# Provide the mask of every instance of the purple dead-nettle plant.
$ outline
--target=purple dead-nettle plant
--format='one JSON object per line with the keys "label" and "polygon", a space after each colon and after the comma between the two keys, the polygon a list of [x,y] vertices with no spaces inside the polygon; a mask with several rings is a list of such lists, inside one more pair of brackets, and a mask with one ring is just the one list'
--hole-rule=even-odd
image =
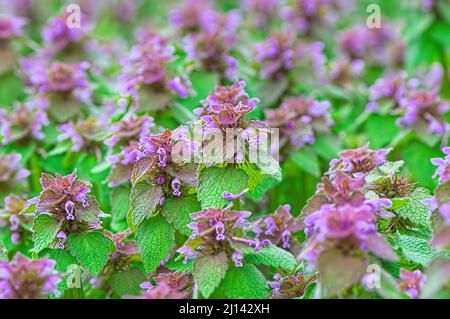
{"label": "purple dead-nettle plant", "polygon": [[203,107],[198,108],[194,110],[194,113],[199,116],[205,115],[211,112],[211,108],[215,106],[215,105],[226,104],[228,103],[233,105],[237,105],[241,103],[253,109],[259,102],[259,98],[250,98],[245,89],[246,83],[243,81],[238,81],[229,86],[225,86],[217,85],[212,93],[204,100],[202,102]]}
{"label": "purple dead-nettle plant", "polygon": [[280,107],[276,109],[269,109],[265,110],[266,120],[265,122],[271,127],[280,129],[280,148],[284,147],[298,149],[305,145],[314,143],[316,133],[323,133],[328,132],[333,123],[329,111],[331,104],[327,101],[319,101],[309,97],[303,96],[299,97],[288,97],[284,98]]}
{"label": "purple dead-nettle plant", "polygon": [[368,143],[360,148],[342,151],[339,153],[340,159],[335,159],[330,162],[330,167],[329,172],[332,176],[335,171],[341,171],[354,176],[359,173],[366,174],[373,170],[375,168],[387,163],[387,155],[390,151],[390,149],[386,149],[372,150],[368,149]]}
{"label": "purple dead-nettle plant", "polygon": [[339,36],[340,50],[344,56],[352,60],[358,59],[363,61],[370,65],[375,65],[393,68],[397,68],[402,66],[404,62],[404,57],[405,45],[399,34],[399,28],[382,21],[381,28],[369,28],[364,24],[354,26],[342,32]]}
{"label": "purple dead-nettle plant", "polygon": [[206,31],[196,34],[189,34],[183,38],[183,45],[187,55],[187,62],[194,62],[201,68],[207,71],[217,73],[221,76],[222,81],[226,79],[231,80],[235,80],[237,76],[237,71],[238,61],[232,56],[230,52],[236,41],[236,35],[228,30],[217,28],[210,31]]}
{"label": "purple dead-nettle plant", "polygon": [[81,23],[79,28],[71,28],[68,23],[71,14],[66,12],[60,15],[52,17],[48,20],[46,25],[42,28],[42,35],[44,46],[44,50],[50,54],[64,53],[73,54],[74,51],[83,52],[84,48],[83,40],[91,30],[93,26],[92,22],[88,17],[88,16],[81,12]]}
{"label": "purple dead-nettle plant", "polygon": [[296,274],[283,276],[277,272],[273,277],[273,281],[268,282],[268,285],[273,289],[271,293],[270,298],[275,299],[281,299],[296,298],[300,297],[304,295],[308,286],[317,281],[317,275],[313,275],[308,278],[304,273],[301,272]]}
{"label": "purple dead-nettle plant", "polygon": [[271,22],[276,19],[279,15],[280,6],[282,1],[280,0],[244,0],[242,6],[245,11],[252,14],[247,15],[251,20],[252,25],[259,27],[268,27]]}
{"label": "purple dead-nettle plant", "polygon": [[54,269],[55,261],[47,259],[32,260],[18,252],[11,261],[0,262],[0,299],[46,299],[51,293],[55,292],[57,284],[61,281],[61,277],[58,272]]}
{"label": "purple dead-nettle plant", "polygon": [[31,203],[23,199],[19,196],[15,195],[10,195],[5,198],[4,203],[4,207],[0,211],[0,228],[5,227],[9,228],[11,241],[14,245],[18,244],[20,240],[25,240],[30,237],[30,233],[31,217],[23,213],[30,207]]}
{"label": "purple dead-nettle plant", "polygon": [[225,254],[229,261],[232,261],[236,267],[242,267],[245,249],[250,247],[257,251],[270,244],[269,240],[265,239],[261,241],[255,238],[246,237],[246,231],[250,225],[247,219],[251,213],[247,211],[237,211],[233,210],[229,207],[221,209],[215,208],[209,208],[191,215],[194,222],[188,225],[193,231],[188,241],[180,248],[176,251],[184,256],[185,264],[190,259],[196,259],[201,257],[221,254]]}
{"label": "purple dead-nettle plant", "polygon": [[[183,98],[187,97],[191,92],[190,83],[188,79],[181,76],[176,76],[171,79],[167,68],[167,64],[174,60],[174,47],[170,44],[169,39],[159,35],[155,32],[151,30],[139,30],[136,35],[137,42],[132,48],[129,56],[121,60],[123,69],[118,78],[119,85],[122,95],[130,96],[133,100],[133,108],[143,110],[162,110],[170,100],[170,92],[173,92]],[[159,103],[154,103],[156,98]]]}
{"label": "purple dead-nettle plant", "polygon": [[107,161],[112,165],[111,173],[108,179],[110,187],[114,187],[123,183],[130,181],[133,167],[137,157],[140,139],[150,134],[150,129],[154,127],[153,118],[148,116],[136,116],[132,115],[117,122],[112,125],[109,133],[110,137],[104,142],[108,147]]}
{"label": "purple dead-nettle plant", "polygon": [[12,142],[17,142],[20,144],[29,142],[31,140],[42,140],[44,136],[42,129],[49,124],[46,112],[40,107],[33,103],[24,103],[26,104],[16,103],[11,111],[9,112],[5,110],[0,110],[0,133],[3,137],[2,144],[8,144]]}
{"label": "purple dead-nettle plant", "polygon": [[289,6],[282,7],[281,16],[289,27],[305,35],[312,36],[314,32],[326,27],[326,28],[333,27],[337,15],[351,10],[353,6],[353,1],[351,0],[340,1],[332,0],[293,0]]}
{"label": "purple dead-nettle plant", "polygon": [[20,72],[32,95],[38,97],[40,104],[44,103],[48,105],[49,116],[59,122],[62,122],[82,114],[82,104],[91,104],[92,87],[88,80],[87,70],[89,69],[89,63],[85,62],[70,64],[38,58],[32,57],[22,59]]}
{"label": "purple dead-nettle plant", "polygon": [[341,86],[345,88],[350,89],[356,85],[361,81],[363,74],[364,76],[365,65],[364,61],[359,59],[351,60],[348,58],[344,57],[330,62],[330,68],[327,74],[327,78],[333,85]]}
{"label": "purple dead-nettle plant", "polygon": [[422,288],[426,280],[426,276],[419,270],[409,271],[404,269],[400,269],[400,278],[398,282],[399,287],[408,295],[412,298],[415,299],[419,298]]}
{"label": "purple dead-nettle plant", "polygon": [[395,73],[389,74],[379,79],[370,87],[369,100],[370,102],[367,104],[366,109],[369,112],[385,112],[397,106],[399,106],[405,93],[406,87],[405,89],[406,83],[405,84],[406,76],[404,72]]}
{"label": "purple dead-nettle plant", "polygon": [[101,145],[107,135],[106,130],[106,123],[95,118],[89,118],[85,120],[80,120],[76,123],[70,122],[59,125],[57,129],[60,133],[57,139],[61,142],[66,141],[70,141],[70,150],[73,152],[77,152],[82,151],[95,154],[98,160],[101,161]]}
{"label": "purple dead-nettle plant", "polygon": [[427,133],[439,136],[447,136],[449,132],[450,126],[447,121],[445,116],[450,108],[449,102],[442,99],[439,93],[441,82],[437,79],[442,78],[442,72],[440,78],[438,73],[436,78],[434,77],[429,78],[429,82],[415,81],[409,82],[410,87],[406,92],[400,103],[399,111],[403,115],[396,123],[401,126],[413,128],[420,133]]}
{"label": "purple dead-nettle plant", "polygon": [[117,272],[125,271],[131,268],[133,259],[139,252],[138,246],[134,240],[130,240],[131,230],[127,229],[126,231],[119,233],[114,234],[107,230],[104,230],[104,235],[111,240],[114,244],[116,249],[114,253],[109,256],[109,259],[104,268],[100,276],[100,277],[107,276],[106,279],[110,276]]}
{"label": "purple dead-nettle plant", "polygon": [[27,178],[30,173],[27,169],[22,168],[20,161],[22,157],[19,153],[12,153],[11,154],[0,156],[0,194],[6,194],[17,186],[25,183]]}
{"label": "purple dead-nettle plant", "polygon": [[8,15],[0,14],[0,54],[2,58],[2,64],[0,67],[0,74],[2,74],[10,69],[16,62],[19,56],[14,50],[11,44],[14,40],[22,38],[24,34],[23,29],[24,25],[26,25],[27,21],[25,18]]}
{"label": "purple dead-nettle plant", "polygon": [[253,225],[252,230],[256,235],[256,238],[261,241],[265,239],[269,240],[273,244],[289,250],[300,244],[292,234],[302,229],[302,225],[291,215],[291,206],[287,204],[279,207],[273,214],[260,219]]}
{"label": "purple dead-nettle plant", "polygon": [[153,278],[154,284],[150,282],[145,282],[141,284],[141,288],[145,289],[145,290],[138,299],[184,299],[192,297],[192,288],[193,284],[192,275],[187,272],[168,272],[166,273],[162,273],[158,275]]}
{"label": "purple dead-nettle plant", "polygon": [[64,249],[66,240],[70,234],[79,234],[91,230],[101,229],[102,222],[100,218],[107,216],[100,211],[99,206],[94,196],[87,194],[91,192],[91,184],[77,179],[76,171],[66,176],[56,174],[55,176],[45,173],[41,175],[40,182],[43,189],[39,196],[36,206],[37,219],[42,215],[48,215],[56,221],[58,226],[58,230],[57,234],[53,240],[54,247]]}

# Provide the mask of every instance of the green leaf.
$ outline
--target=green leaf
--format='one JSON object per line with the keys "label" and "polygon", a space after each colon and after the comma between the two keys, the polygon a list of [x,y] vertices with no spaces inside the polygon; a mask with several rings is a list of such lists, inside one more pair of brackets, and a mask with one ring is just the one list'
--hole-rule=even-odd
{"label": "green leaf", "polygon": [[246,195],[248,198],[254,201],[260,201],[263,197],[265,193],[279,183],[280,182],[273,177],[269,175],[267,175],[253,190],[248,192]]}
{"label": "green leaf", "polygon": [[423,200],[432,196],[427,188],[417,187],[413,192],[410,198],[410,200],[406,205],[399,207],[396,211],[399,216],[403,218],[408,219],[416,225],[420,227],[427,227],[430,225],[429,214],[429,207],[421,202]]}
{"label": "green leaf", "polygon": [[290,272],[294,271],[297,265],[297,262],[294,256],[289,252],[278,247],[274,245],[269,246],[264,248],[257,252],[253,252],[245,255],[245,261],[258,265],[265,265],[274,267],[276,269],[281,269]]}
{"label": "green leaf", "polygon": [[193,259],[189,259],[186,264],[185,262],[184,264],[183,259],[178,259],[177,261],[177,257],[172,257],[168,262],[164,264],[165,267],[173,271],[178,272],[187,272],[185,271],[192,272],[193,270]]}
{"label": "green leaf", "polygon": [[136,242],[142,254],[142,259],[146,273],[152,273],[169,254],[172,249],[175,245],[175,238],[174,229],[165,219],[158,215],[150,218],[141,223],[136,234]]}
{"label": "green leaf", "polygon": [[[396,124],[396,118],[392,116],[384,116],[376,114],[371,114],[371,115],[365,124],[365,130],[369,136],[370,144],[373,149],[377,149],[385,146],[389,144],[398,133],[400,129]],[[382,134],[379,132],[383,132]]]}
{"label": "green leaf", "polygon": [[76,235],[70,234],[67,241],[67,245],[71,254],[77,259],[79,263],[89,271],[94,276],[98,275],[108,261],[110,254],[114,252],[115,246],[113,242],[98,231],[97,231]]}
{"label": "green leaf", "polygon": [[230,168],[209,167],[204,169],[200,172],[197,197],[200,202],[203,209],[208,208],[223,208],[230,202],[223,198],[223,194],[225,191],[233,194],[237,194],[243,191],[248,186],[248,175],[242,170]]}
{"label": "green leaf", "polygon": [[120,298],[124,296],[136,296],[140,294],[142,290],[139,285],[143,282],[146,281],[146,277],[140,269],[136,268],[132,268],[124,271],[118,272],[114,272],[109,279],[108,283],[114,293]]}
{"label": "green leaf", "polygon": [[131,219],[133,225],[139,225],[143,220],[151,215],[158,205],[160,200],[163,195],[163,189],[159,186],[154,186],[144,182],[140,182],[132,186],[130,197],[132,217]]}
{"label": "green leaf", "polygon": [[7,261],[8,261],[8,256],[7,251],[2,241],[0,241],[0,262]]}
{"label": "green leaf", "polygon": [[338,152],[341,150],[340,146],[340,142],[334,136],[330,135],[317,135],[314,143],[312,146],[319,156],[328,161],[333,159],[337,157]]}
{"label": "green leaf", "polygon": [[420,238],[406,235],[402,235],[399,233],[396,234],[395,246],[401,249],[404,256],[409,260],[416,263],[424,265],[428,264],[432,260],[435,255],[435,253],[430,246],[427,240]]}
{"label": "green leaf", "polygon": [[322,252],[318,260],[318,268],[320,276],[320,280],[321,296],[325,298],[334,296],[338,293],[359,282],[359,281],[366,271],[366,267],[363,259],[342,254],[338,249],[330,249],[329,250]]}
{"label": "green leaf", "polygon": [[247,174],[248,178],[248,187],[249,191],[251,191],[255,189],[267,175],[263,174],[255,164],[244,162],[246,163],[238,164],[236,168],[241,169]]}
{"label": "green leaf", "polygon": [[58,221],[50,215],[46,214],[39,214],[36,218],[33,224],[33,239],[34,245],[33,252],[38,253],[43,249],[47,247],[55,238],[60,228]]}
{"label": "green leaf", "polygon": [[130,207],[130,188],[127,186],[120,186],[112,189],[110,195],[111,210],[112,220],[114,224],[126,218],[127,213]]}
{"label": "green leaf", "polygon": [[303,170],[309,174],[316,177],[321,177],[321,172],[319,163],[319,159],[315,151],[309,147],[305,147],[292,153],[291,158],[294,162],[296,164]]}
{"label": "green leaf", "polygon": [[391,176],[399,172],[402,167],[403,167],[404,163],[403,161],[396,161],[394,162],[388,162],[383,165],[378,167],[374,169],[367,175],[366,180],[367,183],[371,183],[376,181],[385,177]]}
{"label": "green leaf", "polygon": [[60,272],[66,272],[68,267],[71,265],[77,265],[78,263],[76,259],[67,251],[62,249],[44,249],[40,254],[40,256],[48,255],[48,257],[56,262],[55,267],[56,270]]}
{"label": "green leaf", "polygon": [[200,211],[201,207],[200,203],[195,196],[187,196],[189,197],[171,198],[167,199],[164,204],[161,210],[162,216],[178,230],[182,233],[187,236],[191,235],[192,230],[186,226],[193,221],[189,214]]}
{"label": "green leaf", "polygon": [[267,284],[267,281],[263,274],[253,265],[246,264],[241,267],[234,267],[228,270],[220,286],[221,290],[223,290],[227,298],[236,299],[262,299],[267,298],[269,292],[269,288]]}
{"label": "green leaf", "polygon": [[193,274],[194,280],[197,284],[200,292],[206,298],[208,298],[220,284],[222,280],[225,276],[228,269],[228,260],[227,256],[225,252],[222,252],[216,255],[207,255],[195,260],[194,263]]}

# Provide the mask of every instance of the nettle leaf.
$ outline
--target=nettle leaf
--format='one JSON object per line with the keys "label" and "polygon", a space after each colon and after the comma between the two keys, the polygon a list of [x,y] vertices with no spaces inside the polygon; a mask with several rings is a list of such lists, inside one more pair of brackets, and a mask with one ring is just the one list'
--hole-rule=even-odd
{"label": "nettle leaf", "polygon": [[164,264],[165,267],[173,271],[178,272],[187,272],[185,271],[192,272],[193,270],[193,261],[194,260],[190,259],[185,263],[184,264],[183,259],[179,259],[175,257],[172,257],[168,262]]}
{"label": "nettle leaf", "polygon": [[253,265],[246,264],[241,267],[234,267],[228,270],[220,286],[221,289],[225,294],[227,298],[236,299],[263,299],[268,297],[269,289],[266,279],[262,273]]}
{"label": "nettle leaf", "polygon": [[249,191],[246,195],[248,198],[254,201],[259,201],[263,198],[264,194],[275,186],[280,182],[273,177],[269,175],[266,175],[264,179],[251,191]]}
{"label": "nettle leaf", "polygon": [[384,177],[392,176],[400,171],[404,164],[404,161],[400,160],[402,161],[389,162],[372,170],[367,176],[365,180],[366,180],[367,183],[371,183],[376,181]]}
{"label": "nettle leaf", "polygon": [[253,190],[265,179],[267,175],[263,174],[255,164],[249,163],[245,162],[247,163],[238,164],[236,167],[244,171],[248,176],[248,186],[249,192]]}
{"label": "nettle leaf", "polygon": [[172,249],[175,245],[175,238],[174,229],[165,219],[160,216],[154,216],[141,223],[136,234],[136,242],[142,254],[142,259],[146,273],[152,273],[169,254]]}
{"label": "nettle leaf", "polygon": [[140,182],[132,186],[130,197],[131,213],[131,220],[133,225],[139,225],[143,220],[151,215],[158,205],[160,200],[163,195],[163,191],[161,187],[157,186],[151,185],[145,182]]}
{"label": "nettle leaf", "polygon": [[98,275],[105,265],[109,258],[109,255],[115,251],[115,245],[110,239],[104,236],[101,232],[95,231],[91,232],[85,233],[77,235],[70,234],[67,240],[67,245],[71,254],[77,259],[79,263],[89,271],[94,276]]}
{"label": "nettle leaf", "polygon": [[295,164],[299,166],[303,170],[307,173],[313,176],[317,177],[321,177],[321,172],[319,159],[316,152],[312,148],[308,147],[305,147],[291,154],[291,158]]}
{"label": "nettle leaf", "polygon": [[56,270],[60,272],[66,272],[68,267],[71,265],[77,265],[78,263],[75,257],[74,257],[67,251],[63,249],[52,249],[46,248],[48,249],[44,249],[41,253],[40,256],[48,255],[48,257],[56,262],[55,267]]}
{"label": "nettle leaf", "polygon": [[430,246],[427,240],[413,236],[403,235],[397,232],[394,245],[398,248],[401,248],[403,254],[407,259],[411,261],[419,264],[426,265],[431,261],[436,254]]}
{"label": "nettle leaf", "polygon": [[320,280],[321,296],[325,298],[334,296],[343,290],[348,288],[357,283],[366,272],[366,266],[363,259],[342,254],[338,249],[330,249],[329,250],[322,252],[318,260],[318,268],[320,276]]}
{"label": "nettle leaf", "polygon": [[111,214],[113,223],[116,223],[126,218],[127,213],[130,207],[130,190],[129,186],[120,186],[112,189],[110,194]]}
{"label": "nettle leaf", "polygon": [[193,274],[194,280],[197,284],[200,292],[206,298],[208,298],[220,284],[225,276],[228,269],[228,260],[227,256],[225,252],[222,252],[216,255],[210,255],[204,256],[194,261]]}
{"label": "nettle leaf", "polygon": [[162,216],[178,230],[182,233],[187,236],[191,235],[192,230],[186,226],[193,221],[189,214],[200,211],[201,207],[200,203],[195,196],[187,196],[189,197],[174,198],[170,198],[165,201],[164,205],[161,210]]}
{"label": "nettle leaf", "polygon": [[275,269],[279,269],[284,270],[290,272],[294,271],[297,265],[297,262],[294,256],[289,252],[274,245],[269,246],[264,248],[257,252],[249,253],[245,255],[245,261],[251,263],[258,265],[265,265],[274,267]]}
{"label": "nettle leaf", "polygon": [[136,268],[132,268],[127,270],[119,272],[114,272],[108,280],[108,284],[111,288],[114,293],[120,298],[124,296],[136,296],[140,294],[142,290],[139,285],[143,282],[146,281],[146,277],[140,269]]}
{"label": "nettle leaf", "polygon": [[201,203],[202,208],[223,208],[230,202],[223,198],[223,193],[228,192],[233,194],[237,194],[243,191],[248,186],[248,175],[242,170],[229,167],[224,168],[214,167],[210,167],[202,170],[199,177],[199,185],[197,194],[197,198]]}
{"label": "nettle leaf", "polygon": [[35,218],[33,225],[33,239],[34,245],[33,252],[38,253],[43,249],[50,245],[55,238],[60,228],[58,221],[50,215],[46,214],[40,214]]}
{"label": "nettle leaf", "polygon": [[430,220],[429,207],[421,202],[423,200],[431,197],[430,191],[427,189],[422,187],[418,187],[413,191],[407,204],[397,208],[396,212],[399,216],[403,218],[408,219],[416,225],[420,227],[428,227],[430,224]]}

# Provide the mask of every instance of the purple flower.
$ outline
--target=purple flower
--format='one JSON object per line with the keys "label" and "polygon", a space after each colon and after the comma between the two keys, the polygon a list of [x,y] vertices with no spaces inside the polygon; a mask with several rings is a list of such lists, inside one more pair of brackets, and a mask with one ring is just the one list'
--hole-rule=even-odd
{"label": "purple flower", "polygon": [[274,214],[270,215],[259,220],[256,224],[252,229],[253,232],[256,233],[256,238],[261,240],[266,239],[270,240],[271,243],[275,245],[279,245],[285,249],[291,248],[291,242],[294,238],[291,238],[291,233],[298,231],[302,228],[302,224],[301,226],[290,213],[291,208],[290,205],[283,205],[276,210]]}
{"label": "purple flower", "polygon": [[24,200],[20,197],[16,195],[9,195],[4,200],[5,204],[3,209],[0,209],[0,227],[5,225],[9,225],[9,229],[11,232],[11,239],[13,244],[17,244],[20,238],[22,238],[25,234],[25,238],[29,234],[27,228],[31,222],[30,217],[24,214],[20,213],[25,210],[29,207],[31,203]]}
{"label": "purple flower", "polygon": [[323,133],[328,132],[333,123],[329,111],[331,104],[327,101],[318,101],[305,96],[297,97],[285,97],[279,109],[269,109],[265,110],[266,120],[267,125],[271,127],[280,129],[280,146],[289,145],[296,149],[300,148],[306,144],[310,144],[314,142],[316,133]]}
{"label": "purple flower", "polygon": [[349,174],[361,173],[366,174],[373,170],[373,169],[386,163],[387,161],[386,157],[390,150],[391,149],[386,149],[372,150],[368,149],[368,145],[367,144],[357,149],[349,150],[344,150],[339,153],[340,159],[335,159],[330,162],[330,172],[332,172],[340,170]]}
{"label": "purple flower", "polygon": [[176,76],[168,81],[167,83],[167,87],[175,93],[181,98],[186,98],[192,95],[192,89],[191,84],[188,78]]}
{"label": "purple flower", "polygon": [[420,270],[410,271],[404,269],[400,269],[400,279],[397,281],[401,289],[412,298],[415,299],[419,298],[421,290],[425,282],[426,278]]}
{"label": "purple flower", "polygon": [[260,73],[262,78],[279,79],[284,77],[286,73],[294,67],[295,52],[294,41],[294,33],[276,33],[269,36],[269,39],[259,44],[255,45],[255,60],[260,66]]}
{"label": "purple flower", "polygon": [[396,73],[394,74],[390,74],[384,77],[379,79],[371,86],[369,98],[370,102],[367,106],[367,111],[373,112],[378,110],[378,105],[379,101],[387,100],[395,102],[394,106],[399,105],[403,98],[405,93],[405,73]]}
{"label": "purple flower", "polygon": [[49,62],[48,60],[35,58],[25,58],[21,60],[21,72],[26,82],[38,95],[50,98],[54,96],[66,100],[68,95],[72,97],[78,102],[89,103],[91,95],[91,88],[88,81],[86,72],[89,67],[89,63],[85,62],[74,64],[69,64],[58,62]]}
{"label": "purple flower", "polygon": [[268,282],[269,285],[273,290],[271,294],[271,298],[281,298],[285,299],[290,298],[297,298],[303,296],[308,286],[316,281],[318,276],[314,275],[309,278],[305,277],[304,273],[301,272],[294,275],[282,276],[278,273],[273,276],[274,281]]}
{"label": "purple flower", "polygon": [[0,48],[7,46],[10,40],[23,36],[23,29],[22,31],[23,26],[27,24],[27,20],[25,18],[17,17],[10,15],[6,15],[0,14]]}
{"label": "purple flower", "polygon": [[156,276],[154,279],[156,281],[156,285],[154,286],[149,282],[142,283],[140,288],[146,289],[138,299],[183,299],[191,297],[192,293],[192,286],[193,284],[192,275],[186,272],[182,273],[178,272],[170,272],[168,273],[162,273]]}
{"label": "purple flower", "polygon": [[442,150],[446,155],[444,159],[440,158],[434,158],[430,161],[433,165],[438,166],[435,173],[433,177],[434,178],[438,176],[440,177],[440,184],[444,184],[450,181],[450,147],[444,147]]}
{"label": "purple flower", "polygon": [[215,30],[204,32],[197,34],[190,34],[183,38],[184,49],[187,54],[187,61],[195,61],[201,68],[210,72],[217,72],[224,79],[235,80],[237,73],[237,60],[230,55],[230,51],[236,40],[235,34],[226,32],[220,29],[215,29]]}
{"label": "purple flower", "polygon": [[84,14],[82,14],[80,23],[80,27],[73,28],[69,27],[68,20],[69,22],[71,18],[69,13],[65,13],[60,16],[51,17],[48,21],[46,27],[45,25],[42,31],[42,37],[47,48],[53,53],[57,53],[63,50],[68,48],[72,44],[78,42],[87,35],[91,28],[91,25]]}
{"label": "purple flower", "polygon": [[31,173],[29,171],[21,167],[19,163],[21,159],[21,155],[17,153],[11,153],[11,154],[0,156],[0,191],[5,192],[12,189],[17,185],[24,182],[25,178]]}
{"label": "purple flower", "polygon": [[321,252],[331,247],[338,248],[340,243],[357,250],[358,249],[365,251],[367,248],[367,241],[370,236],[377,233],[376,219],[373,211],[368,205],[364,205],[357,207],[348,205],[336,206],[329,204],[325,204],[317,211],[307,216],[304,220],[306,227],[306,233],[310,236],[302,253],[302,255],[305,259],[315,261],[320,256]]}
{"label": "purple flower", "polygon": [[279,9],[281,2],[280,0],[244,0],[243,5],[243,9],[249,13],[249,17],[253,20],[254,25],[258,27],[263,27],[268,26],[271,19],[275,18],[278,14]]}
{"label": "purple flower", "polygon": [[353,60],[344,57],[337,60],[331,62],[331,69],[329,73],[329,78],[332,83],[337,85],[351,88],[357,81],[361,81],[361,77],[364,71],[365,65],[364,61],[359,59]]}
{"label": "purple flower", "polygon": [[61,141],[70,140],[72,144],[71,150],[74,152],[77,152],[83,149],[89,152],[94,150],[98,155],[100,150],[100,145],[106,135],[104,126],[105,125],[94,118],[88,118],[88,119],[75,123],[69,122],[58,126],[57,128],[60,133],[62,133],[58,136],[58,140]]}
{"label": "purple flower", "polygon": [[0,299],[33,299],[48,298],[49,294],[55,291],[57,285],[61,279],[59,273],[54,269],[55,263],[53,260],[44,259],[32,260],[24,256],[19,251],[10,262],[0,262]]}
{"label": "purple flower", "polygon": [[[238,247],[251,247],[258,250],[271,243],[266,240],[261,241],[248,238],[244,235],[249,223],[246,219],[250,216],[250,212],[242,211],[234,211],[229,208],[220,209],[210,208],[191,215],[194,221],[187,226],[194,231],[186,244],[176,251],[184,255],[185,260],[198,258],[205,255],[213,255],[224,251],[237,267],[242,266],[242,262],[243,256]],[[195,249],[190,247],[189,241],[195,241],[197,244]]]}
{"label": "purple flower", "polygon": [[48,125],[49,123],[46,112],[41,108],[31,103],[24,104],[16,103],[13,110],[10,113],[5,110],[0,110],[0,134],[4,136],[2,143],[7,144],[12,142],[25,140],[29,138],[41,140],[45,137],[42,131],[42,127]]}

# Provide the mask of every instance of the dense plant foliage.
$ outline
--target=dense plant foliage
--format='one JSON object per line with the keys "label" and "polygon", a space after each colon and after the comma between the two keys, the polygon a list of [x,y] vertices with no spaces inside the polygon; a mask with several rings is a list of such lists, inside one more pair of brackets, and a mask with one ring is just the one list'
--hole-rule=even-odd
{"label": "dense plant foliage", "polygon": [[189,1],[128,0],[96,1],[0,0],[0,298],[299,298],[450,298],[450,149],[447,145],[450,131],[450,4],[446,0],[408,1],[301,0]]}

